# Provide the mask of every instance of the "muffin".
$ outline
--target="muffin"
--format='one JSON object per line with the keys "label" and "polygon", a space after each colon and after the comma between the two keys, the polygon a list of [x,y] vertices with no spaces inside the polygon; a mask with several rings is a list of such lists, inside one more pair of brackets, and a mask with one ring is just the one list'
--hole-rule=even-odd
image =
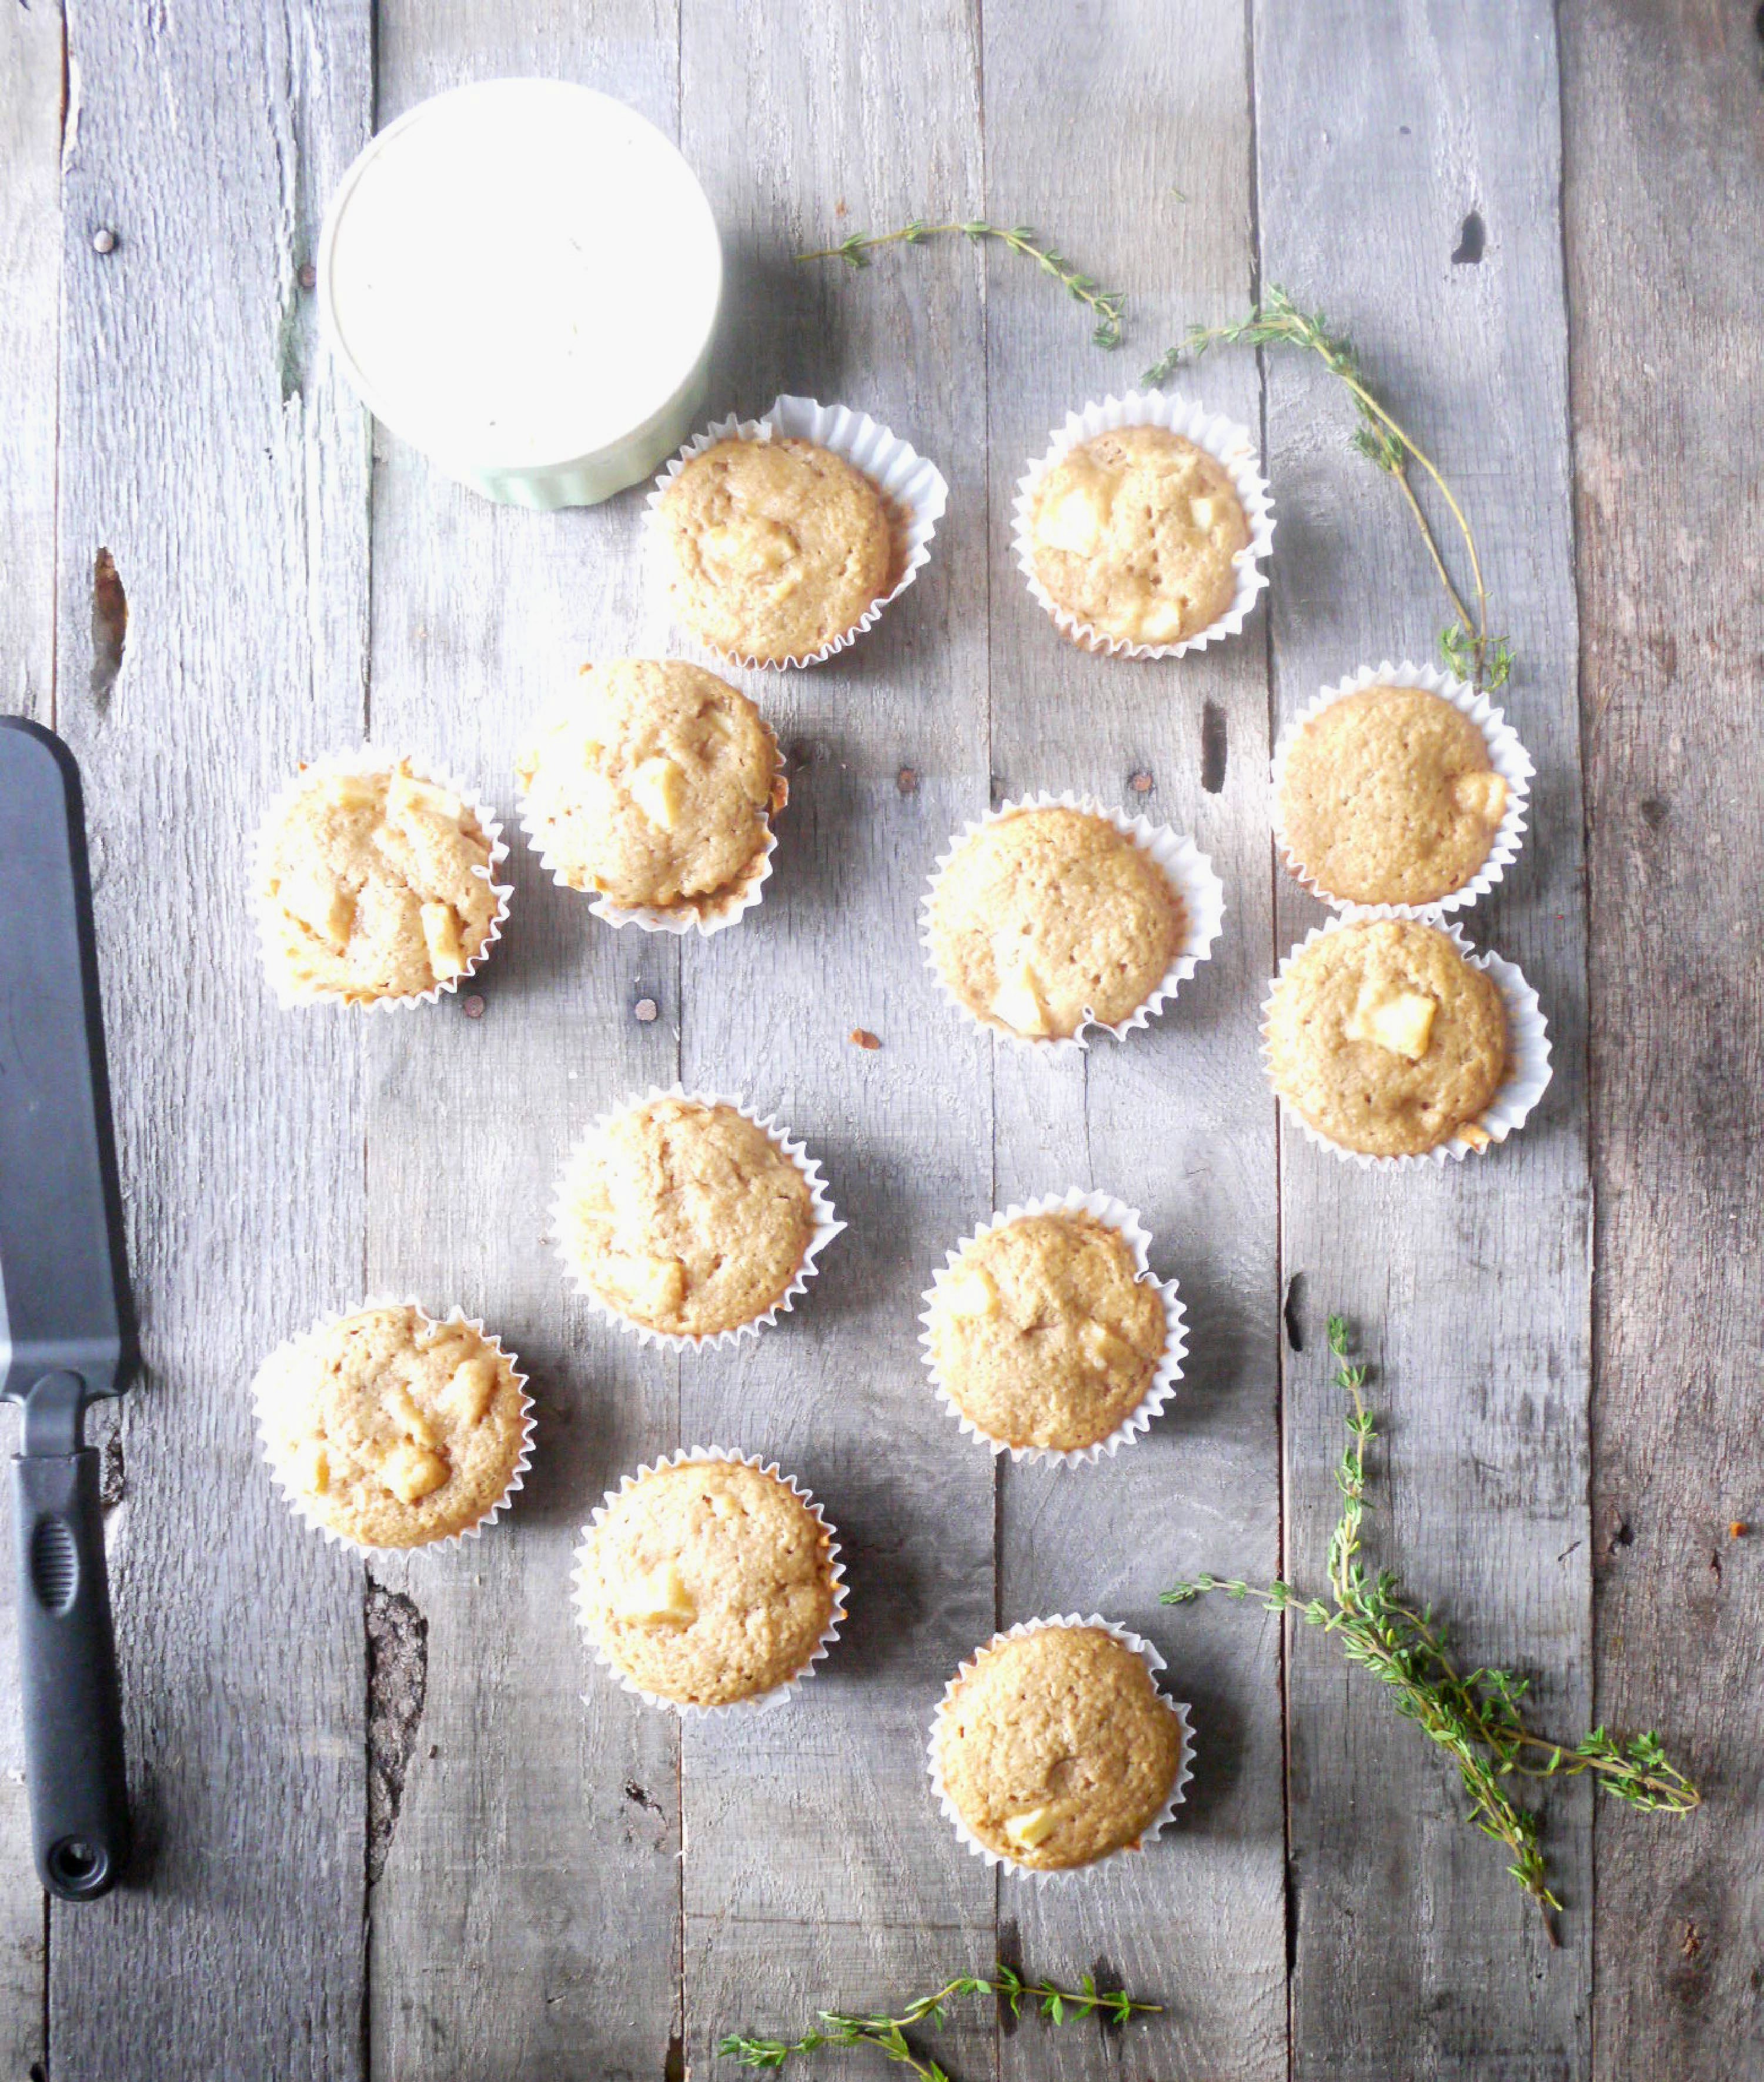
{"label": "muffin", "polygon": [[560,1245],[567,1266],[584,1288],[616,1317],[659,1335],[700,1338],[738,1330],[764,1317],[782,1301],[807,1263],[818,1222],[810,1178],[777,1140],[730,1104],[659,1094],[623,1110],[592,1130],[572,1157],[559,1195]]}
{"label": "muffin", "polygon": [[1290,958],[1274,987],[1265,1028],[1274,1089],[1320,1136],[1348,1151],[1380,1157],[1423,1154],[1459,1135],[1479,1148],[1489,1139],[1476,1123],[1505,1081],[1509,1056],[1506,1017],[1500,992],[1492,978],[1467,961],[1446,932],[1425,922],[1396,919],[1349,922],[1324,931]]}
{"label": "muffin", "polygon": [[705,1709],[759,1698],[805,1673],[843,1609],[836,1545],[818,1511],[773,1469],[728,1457],[684,1457],[640,1473],[596,1512],[578,1553],[577,1601],[584,1628],[608,1663],[639,1691],[676,1705]]}
{"label": "muffin", "polygon": [[1102,1626],[1042,1623],[994,1639],[958,1673],[938,1710],[932,1739],[933,1768],[945,1798],[972,1839],[999,1859],[1034,1870],[1062,1870],[1087,1865],[1122,1849],[1136,1848],[1167,1807],[1185,1760],[1182,1717],[1157,1689],[1143,1656]]}
{"label": "muffin", "polygon": [[303,1514],[343,1539],[363,1546],[408,1549],[471,1531],[495,1515],[526,1464],[530,1405],[512,1358],[459,1313],[438,1322],[408,1304],[368,1307],[288,1342],[267,1360],[253,1387],[271,1467]]}
{"label": "muffin", "polygon": [[1013,1448],[1075,1452],[1102,1442],[1143,1401],[1169,1344],[1164,1292],[1139,1272],[1136,1255],[1118,1229],[1081,1208],[1056,1208],[1021,1215],[970,1239],[934,1286],[927,1313],[927,1350],[936,1380],[958,1410],[989,1441]]}
{"label": "muffin", "polygon": [[619,908],[703,916],[726,907],[751,887],[769,851],[768,812],[782,806],[785,793],[774,736],[752,703],[716,675],[682,660],[625,660],[582,668],[577,688],[547,710],[516,761],[526,826],[558,879],[576,889],[594,891]]}
{"label": "muffin", "polygon": [[1442,696],[1418,686],[1375,684],[1326,705],[1302,725],[1286,748],[1278,797],[1282,841],[1294,867],[1326,897],[1356,904],[1432,905],[1462,888],[1483,869],[1494,845],[1507,805],[1507,784],[1492,764],[1484,732],[1469,717]]}
{"label": "muffin", "polygon": [[379,769],[314,768],[276,806],[259,837],[258,901],[268,974],[284,1001],[410,1000],[453,983],[473,967],[496,936],[507,891],[492,884],[491,869],[501,855],[495,831],[453,790],[415,775],[408,760]]}
{"label": "muffin", "polygon": [[1036,484],[1029,499],[1028,549],[1034,575],[1054,603],[1096,636],[1151,647],[1181,642],[1209,629],[1229,611],[1237,590],[1237,558],[1252,542],[1250,524],[1227,470],[1204,449],[1161,426],[1130,424],[1071,447]]}
{"label": "muffin", "polygon": [[950,993],[983,1024],[1023,1039],[1071,1038],[1089,1022],[1113,1027],[1129,1018],[1156,991],[1182,947],[1186,921],[1183,901],[1158,862],[1103,814],[1056,805],[1010,810],[988,820],[958,844],[933,881],[927,908],[926,938],[933,967]]}
{"label": "muffin", "polygon": [[887,588],[892,557],[891,526],[882,495],[872,482],[832,452],[800,439],[754,440],[731,437],[692,455],[667,486],[656,512],[669,571],[671,604],[677,618],[723,655],[772,664],[808,659],[850,631]]}

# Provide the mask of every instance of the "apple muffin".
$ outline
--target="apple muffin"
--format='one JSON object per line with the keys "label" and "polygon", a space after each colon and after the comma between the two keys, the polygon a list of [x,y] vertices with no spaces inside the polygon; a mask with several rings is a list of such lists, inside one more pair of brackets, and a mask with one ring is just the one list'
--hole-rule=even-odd
{"label": "apple muffin", "polygon": [[253,1387],[271,1466],[304,1513],[342,1537],[363,1546],[408,1549],[459,1535],[482,1523],[505,1502],[524,1459],[530,1406],[511,1355],[459,1315],[439,1321],[409,1305],[368,1307],[284,1345],[263,1363]]}
{"label": "apple muffin", "polygon": [[1136,424],[1108,432],[1070,448],[1038,483],[1029,499],[1029,546],[1034,575],[1048,596],[1088,634],[1149,647],[1181,642],[1212,627],[1229,609],[1236,592],[1238,558],[1251,543],[1250,524],[1227,470],[1204,449],[1163,427]]}
{"label": "apple muffin", "polygon": [[893,551],[890,516],[878,487],[837,454],[799,438],[759,440],[731,436],[696,453],[680,469],[661,498],[657,516],[668,574],[672,609],[678,619],[724,657],[770,664],[805,661],[851,631],[888,587]]}
{"label": "apple muffin", "polygon": [[933,1733],[933,1753],[945,1795],[972,1838],[1000,1859],[1032,1869],[1055,1871],[1091,1865],[1119,1851],[1137,1848],[1168,1802],[1185,1759],[1182,1718],[1157,1688],[1143,1657],[1103,1627],[1040,1623],[1025,1632],[994,1637],[958,1674],[939,1708]]}
{"label": "apple muffin", "polygon": [[1287,962],[1272,992],[1265,1030],[1274,1089],[1323,1137],[1348,1152],[1380,1157],[1425,1154],[1459,1135],[1480,1146],[1489,1139],[1478,1123],[1508,1075],[1509,1039],[1505,1007],[1497,984],[1465,959],[1448,933],[1421,921],[1354,920],[1326,929]]}
{"label": "apple muffin", "polygon": [[833,1536],[815,1507],[773,1470],[735,1459],[684,1458],[642,1472],[599,1511],[577,1553],[577,1604],[584,1629],[611,1664],[641,1691],[677,1705],[706,1709],[760,1697],[804,1674],[843,1608]]}
{"label": "apple muffin", "polygon": [[495,841],[474,809],[452,790],[417,774],[406,759],[381,770],[315,768],[272,815],[259,840],[258,907],[269,976],[284,1002],[369,1002],[419,997],[469,972],[496,934],[500,900],[506,894],[490,881]]}
{"label": "apple muffin", "polygon": [[817,1223],[810,1186],[803,1170],[773,1137],[731,1105],[662,1095],[626,1107],[587,1135],[574,1154],[559,1192],[560,1247],[570,1271],[614,1316],[660,1335],[701,1338],[739,1329],[765,1317],[784,1299],[807,1258]]}
{"label": "apple muffin", "polygon": [[1492,765],[1484,733],[1471,718],[1441,695],[1420,687],[1382,685],[1365,687],[1322,708],[1298,730],[1286,752],[1277,802],[1282,844],[1295,870],[1326,896],[1348,904],[1424,906],[1438,903],[1471,881],[1489,858],[1507,807],[1507,783]]}
{"label": "apple muffin", "polygon": [[1130,1018],[1156,990],[1181,949],[1185,924],[1183,901],[1156,859],[1105,816],[1090,811],[1056,806],[1017,809],[989,820],[958,844],[933,883],[927,905],[927,940],[933,967],[951,993],[983,1025],[1022,1038],[1039,1040],[1072,1037],[1089,1022],[1111,1027]]}
{"label": "apple muffin", "polygon": [[617,908],[709,914],[747,889],[768,850],[769,816],[785,799],[775,737],[753,703],[718,676],[686,661],[630,659],[583,666],[570,694],[547,708],[516,761],[526,826],[558,879],[574,888],[596,892]]}
{"label": "apple muffin", "polygon": [[928,1313],[928,1357],[938,1385],[984,1438],[1008,1447],[1078,1451],[1104,1440],[1143,1400],[1168,1347],[1168,1326],[1162,1290],[1139,1273],[1134,1250],[1117,1229],[1081,1208],[1025,1215],[971,1239],[933,1287]]}

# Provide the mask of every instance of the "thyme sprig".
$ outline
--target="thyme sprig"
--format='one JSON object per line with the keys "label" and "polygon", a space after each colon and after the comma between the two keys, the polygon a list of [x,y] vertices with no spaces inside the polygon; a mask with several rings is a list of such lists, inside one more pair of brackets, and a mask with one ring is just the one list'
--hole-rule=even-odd
{"label": "thyme sprig", "polygon": [[[1379,469],[1391,478],[1404,496],[1451,606],[1455,619],[1440,633],[1440,649],[1450,668],[1480,691],[1500,688],[1509,676],[1514,658],[1507,640],[1488,634],[1488,603],[1476,541],[1462,508],[1439,469],[1373,393],[1351,341],[1330,330],[1324,316],[1301,310],[1283,289],[1270,286],[1258,310],[1245,319],[1215,327],[1196,325],[1141,378],[1150,387],[1163,385],[1184,361],[1198,357],[1215,344],[1291,345],[1314,352],[1352,395],[1360,418],[1354,445]],[[1473,617],[1447,567],[1442,551],[1408,472],[1412,462],[1431,480],[1455,522],[1466,552],[1475,601]]]}
{"label": "thyme sprig", "polygon": [[1667,1758],[1657,1734],[1617,1739],[1600,1726],[1570,1746],[1536,1734],[1522,1717],[1528,1681],[1500,1668],[1460,1669],[1446,1625],[1430,1605],[1414,1606],[1394,1569],[1369,1575],[1360,1556],[1368,1451],[1377,1433],[1363,1399],[1368,1368],[1351,1360],[1345,1320],[1332,1314],[1328,1324],[1329,1348],[1337,1362],[1336,1384],[1349,1398],[1346,1443],[1334,1474],[1343,1505],[1328,1549],[1327,1570],[1332,1602],[1308,1598],[1278,1578],[1265,1587],[1202,1574],[1163,1594],[1163,1603],[1179,1605],[1213,1591],[1295,1617],[1339,1639],[1345,1657],[1390,1688],[1395,1709],[1451,1756],[1470,1803],[1469,1820],[1511,1853],[1508,1872],[1541,1908],[1551,1941],[1557,1941],[1551,1915],[1563,1905],[1550,1885],[1539,1814],[1513,1798],[1513,1781],[1590,1775],[1615,1798],[1642,1810],[1683,1813],[1701,1803],[1697,1789]]}
{"label": "thyme sprig", "polygon": [[797,255],[799,262],[839,258],[856,270],[868,268],[874,250],[893,244],[918,245],[934,238],[959,234],[976,245],[989,239],[1001,243],[1010,251],[1034,261],[1043,272],[1059,282],[1071,297],[1089,311],[1096,321],[1092,338],[1097,346],[1112,350],[1121,346],[1125,336],[1126,299],[1124,293],[1104,289],[1029,226],[1003,227],[982,220],[932,223],[916,219],[899,228],[878,235],[855,232],[836,246]]}
{"label": "thyme sprig", "polygon": [[1130,1998],[1124,1991],[1099,1990],[1092,1975],[1084,1975],[1078,1990],[1067,1990],[1047,1980],[1029,1981],[1001,1961],[992,1976],[958,1975],[931,1994],[917,1999],[896,2016],[820,2011],[817,2025],[794,2040],[768,2039],[730,2034],[718,2042],[718,2054],[751,2069],[776,2071],[795,2057],[830,2048],[872,2047],[925,2082],[952,2082],[948,2072],[936,2059],[916,2053],[904,2034],[919,2025],[942,2026],[951,2000],[965,1996],[992,1996],[1016,2018],[1026,2005],[1052,2025],[1094,2015],[1122,2025],[1133,2017],[1157,2012],[1162,2006]]}

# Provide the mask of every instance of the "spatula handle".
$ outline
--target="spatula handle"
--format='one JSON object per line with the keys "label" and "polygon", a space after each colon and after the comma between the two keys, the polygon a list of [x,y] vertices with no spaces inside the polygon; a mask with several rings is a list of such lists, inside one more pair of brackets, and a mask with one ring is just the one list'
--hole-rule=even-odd
{"label": "spatula handle", "polygon": [[105,1562],[96,1449],[84,1448],[68,1455],[24,1455],[13,1458],[13,1507],[26,1768],[36,1865],[44,1888],[64,1900],[87,1900],[107,1891],[124,1869],[130,1848],[120,1697]]}

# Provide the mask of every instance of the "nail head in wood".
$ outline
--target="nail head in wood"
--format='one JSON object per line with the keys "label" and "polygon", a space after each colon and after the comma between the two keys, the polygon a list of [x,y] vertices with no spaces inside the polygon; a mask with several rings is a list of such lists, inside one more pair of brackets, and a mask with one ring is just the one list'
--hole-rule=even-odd
{"label": "nail head in wood", "polygon": [[94,251],[101,255],[107,255],[115,250],[118,243],[117,234],[109,226],[100,226],[94,232],[91,242]]}

